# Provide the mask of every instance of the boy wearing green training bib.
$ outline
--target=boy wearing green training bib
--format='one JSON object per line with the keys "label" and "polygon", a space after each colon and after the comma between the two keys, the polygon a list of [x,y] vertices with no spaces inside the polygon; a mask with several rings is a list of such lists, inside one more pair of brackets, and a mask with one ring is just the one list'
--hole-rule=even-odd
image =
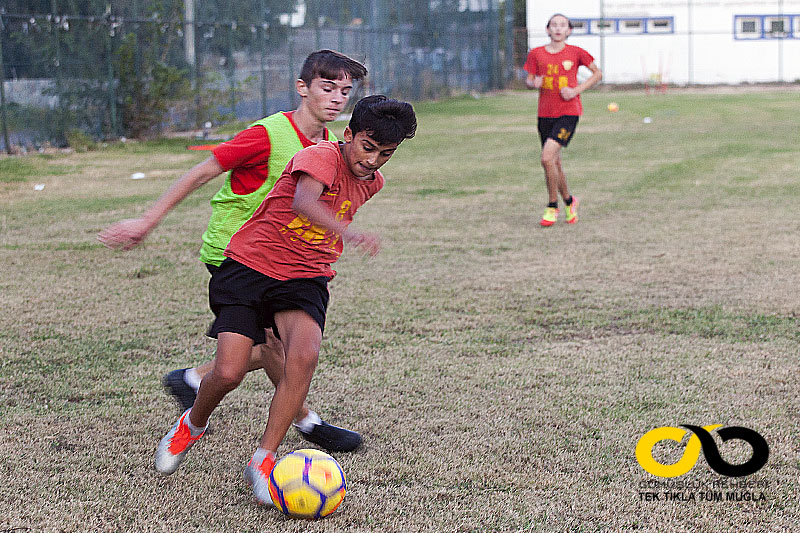
{"label": "boy wearing green training bib", "polygon": [[[270,191],[291,158],[300,150],[324,140],[336,141],[335,137],[326,127],[326,123],[335,119],[344,108],[355,82],[365,78],[368,70],[358,62],[331,49],[311,53],[304,62],[295,87],[302,100],[296,111],[280,112],[255,122],[231,140],[216,147],[209,158],[191,169],[180,178],[139,218],[120,221],[101,232],[98,237],[103,244],[111,248],[131,249],[140,243],[174,207],[196,189],[227,171],[224,184],[211,200],[212,214],[203,238],[200,257],[212,275],[225,258],[223,253],[233,235],[252,215]],[[357,433],[328,424],[304,404],[295,419],[295,426],[304,438],[330,451],[350,451],[360,444],[362,437]],[[185,410],[193,406],[201,379],[215,367],[212,361],[195,368],[174,370],[163,377],[163,384]],[[253,347],[248,370],[263,368],[276,387],[282,376],[285,356],[281,342],[268,330],[265,343]]]}

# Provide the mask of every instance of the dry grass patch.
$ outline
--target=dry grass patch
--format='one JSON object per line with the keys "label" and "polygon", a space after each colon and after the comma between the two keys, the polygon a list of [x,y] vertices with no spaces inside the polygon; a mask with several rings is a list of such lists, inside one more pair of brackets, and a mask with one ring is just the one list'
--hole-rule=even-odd
{"label": "dry grass patch", "polygon": [[[570,184],[582,200],[581,223],[542,230],[537,223],[545,198],[535,127],[534,94],[521,92],[419,105],[419,137],[402,145],[386,168],[387,188],[361,210],[355,224],[382,234],[385,250],[371,261],[347,251],[338,265],[321,359],[308,400],[326,419],[361,431],[366,445],[353,454],[336,454],[348,477],[349,491],[340,511],[320,522],[295,521],[254,504],[241,472],[263,428],[271,390],[263,373],[252,373],[215,413],[212,433],[194,449],[180,472],[165,478],[152,469],[154,446],[178,413],[158,383],[163,372],[204,362],[213,355],[214,343],[202,336],[211,317],[206,300],[207,272],[195,258],[219,179],[177,208],[138,250],[116,254],[97,245],[95,235],[105,224],[141,213],[179,174],[208,155],[185,152],[179,140],[60,156],[27,158],[17,169],[23,179],[0,181],[0,254],[4,311],[0,316],[0,529],[29,528],[33,531],[582,531],[791,530],[798,514],[798,350],[800,206],[790,171],[800,165],[790,110],[796,99],[779,93],[732,95],[589,93],[584,98],[586,113],[564,158]],[[639,436],[657,426],[714,423],[751,427],[766,437],[772,453],[766,467],[748,478],[765,484],[766,501],[642,501],[642,484],[657,479],[640,468],[632,454]],[[682,480],[704,485],[722,479],[701,460]],[[746,460],[746,445],[717,442],[726,461]],[[683,448],[662,444],[654,453],[665,462],[677,460]],[[292,432],[280,452],[306,445]],[[36,175],[49,176],[44,191],[31,190]],[[605,112],[609,100],[620,103],[620,113]],[[148,179],[130,180],[130,173],[146,169]]]}

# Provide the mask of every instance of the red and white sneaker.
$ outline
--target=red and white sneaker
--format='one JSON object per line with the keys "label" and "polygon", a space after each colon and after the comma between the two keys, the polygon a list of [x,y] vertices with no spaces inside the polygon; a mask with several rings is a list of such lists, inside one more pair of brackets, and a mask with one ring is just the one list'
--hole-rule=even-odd
{"label": "red and white sneaker", "polygon": [[265,459],[259,464],[254,464],[252,457],[245,468],[244,473],[245,480],[252,489],[258,502],[263,505],[274,506],[269,490],[269,478],[276,461],[275,455],[267,455]]}
{"label": "red and white sneaker", "polygon": [[198,436],[193,436],[185,420],[189,411],[187,409],[178,420],[161,440],[157,448],[155,456],[155,466],[157,471],[166,474],[171,474],[176,471],[190,449],[194,444],[198,440],[204,435],[205,429]]}

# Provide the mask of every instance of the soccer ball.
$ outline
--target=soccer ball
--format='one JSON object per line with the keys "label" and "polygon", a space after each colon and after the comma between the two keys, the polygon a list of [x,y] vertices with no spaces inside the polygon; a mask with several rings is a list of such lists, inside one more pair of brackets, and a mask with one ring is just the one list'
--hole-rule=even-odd
{"label": "soccer ball", "polygon": [[617,112],[619,109],[618,103],[612,102],[608,104],[607,109],[611,112]]}
{"label": "soccer ball", "polygon": [[315,519],[324,517],[334,512],[344,499],[346,488],[345,474],[338,462],[328,454],[314,449],[302,449],[290,453],[275,464],[269,478],[269,492],[275,506],[286,515],[298,518]]}

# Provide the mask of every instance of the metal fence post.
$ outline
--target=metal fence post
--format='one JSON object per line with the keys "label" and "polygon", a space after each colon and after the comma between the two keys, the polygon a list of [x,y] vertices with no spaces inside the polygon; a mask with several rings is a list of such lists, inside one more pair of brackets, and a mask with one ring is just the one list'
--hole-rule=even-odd
{"label": "metal fence post", "polygon": [[[778,38],[778,81],[783,83],[784,79],[783,61],[784,51],[784,42],[787,28],[784,28],[784,34]],[[778,14],[782,17],[784,14],[783,0],[778,0]]]}
{"label": "metal fence post", "polygon": [[693,28],[693,8],[691,0],[687,0],[687,28],[688,50],[688,85],[693,85],[693,73],[694,69],[693,60],[694,53]]}
{"label": "metal fence post", "polygon": [[11,146],[9,140],[7,125],[6,105],[5,96],[5,81],[3,57],[3,50],[2,43],[5,32],[5,28],[2,17],[0,15],[0,121],[2,124],[2,132],[4,144],[7,152],[10,156],[12,153]]}
{"label": "metal fence post", "polygon": [[57,0],[51,0],[51,17],[50,26],[53,34],[55,55],[54,59],[55,65],[56,80],[57,114],[55,125],[56,130],[55,133],[56,137],[60,136],[59,142],[66,140],[66,125],[65,127],[66,117],[64,111],[62,75],[61,66],[60,32],[57,20],[59,18],[57,12]]}
{"label": "metal fence post", "polygon": [[107,93],[109,102],[110,124],[110,136],[115,136],[119,135],[117,118],[116,99],[115,83],[113,61],[113,41],[111,15],[111,3],[106,4],[106,21],[108,25],[105,31],[105,38],[107,61]]}
{"label": "metal fence post", "polygon": [[504,85],[506,86],[514,80],[515,76],[514,53],[514,40],[513,17],[513,6],[511,0],[505,0],[504,7],[505,47],[505,74]]}
{"label": "metal fence post", "polygon": [[294,78],[292,75],[294,67],[294,36],[290,20],[287,26],[288,56],[288,62],[287,69],[289,73],[289,79],[292,81],[289,87],[291,98],[291,104],[293,108],[297,106],[297,95],[295,89],[295,84],[296,74]]}
{"label": "metal fence post", "polygon": [[231,12],[231,19],[228,28],[228,51],[227,70],[229,82],[229,102],[231,114],[235,117],[236,101],[235,61],[234,58],[234,32],[237,26]]}
{"label": "metal fence post", "polygon": [[268,113],[267,98],[267,84],[266,57],[268,33],[268,16],[264,0],[260,1],[260,13],[261,17],[260,26],[258,30],[258,35],[260,35],[259,43],[260,61],[261,89],[261,113],[262,117],[266,117]]}
{"label": "metal fence post", "polygon": [[[605,73],[606,72],[605,61],[605,28],[601,28],[599,39],[600,41],[600,70]],[[605,23],[605,8],[604,1],[600,0],[599,4],[600,16],[601,20]]]}
{"label": "metal fence post", "polygon": [[200,101],[198,85],[197,60],[196,55],[197,42],[196,37],[197,29],[195,12],[196,14],[195,4],[194,0],[184,0],[184,55],[190,69],[190,82],[194,103],[194,123],[195,127],[200,127]]}

